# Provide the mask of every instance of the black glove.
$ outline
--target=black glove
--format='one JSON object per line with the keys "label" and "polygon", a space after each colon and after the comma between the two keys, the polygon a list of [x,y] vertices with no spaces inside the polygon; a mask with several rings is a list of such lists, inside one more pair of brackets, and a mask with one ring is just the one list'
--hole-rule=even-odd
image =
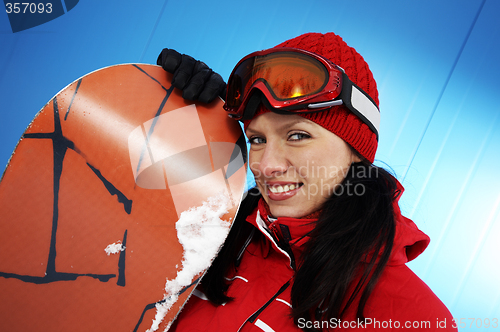
{"label": "black glove", "polygon": [[174,50],[165,48],[159,55],[156,63],[161,66],[166,71],[174,74],[172,84],[173,86],[182,90],[184,99],[193,100],[198,100],[205,103],[209,103],[219,96],[225,100],[226,84],[220,75],[214,72],[204,63],[184,54],[181,54]]}

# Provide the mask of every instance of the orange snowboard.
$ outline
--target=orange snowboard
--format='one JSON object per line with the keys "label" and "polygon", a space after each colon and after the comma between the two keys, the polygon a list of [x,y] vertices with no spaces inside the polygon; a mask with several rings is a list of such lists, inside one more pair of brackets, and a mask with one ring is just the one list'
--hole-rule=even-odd
{"label": "orange snowboard", "polygon": [[[183,211],[200,206],[212,196],[226,197],[227,210],[219,216],[228,226],[236,212],[243,194],[246,174],[244,162],[245,146],[241,128],[225,114],[220,100],[208,105],[192,104],[182,99],[180,92],[171,86],[169,76],[158,66],[130,64],[108,67],[89,74],[71,84],[54,97],[37,115],[22,137],[3,175],[0,186],[0,331],[145,331],[151,327],[158,306],[180,295],[158,328],[163,331],[174,318],[204,271],[200,272],[176,294],[165,294],[166,281],[176,279],[177,272],[183,268],[184,245],[179,243],[176,223]],[[195,235],[200,235],[200,229],[215,226],[192,225]]]}

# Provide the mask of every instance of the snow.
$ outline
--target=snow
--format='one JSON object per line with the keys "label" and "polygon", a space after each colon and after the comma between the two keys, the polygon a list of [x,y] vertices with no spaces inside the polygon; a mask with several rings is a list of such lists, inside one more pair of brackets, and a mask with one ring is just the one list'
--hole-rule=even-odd
{"label": "snow", "polygon": [[[151,327],[148,332],[156,331],[171,307],[177,301],[179,292],[186,286],[190,285],[196,276],[207,269],[218,252],[224,241],[229,231],[230,223],[221,219],[223,215],[227,214],[232,202],[227,194],[221,193],[207,199],[201,206],[182,212],[179,219],[176,223],[177,237],[184,250],[182,262],[182,268],[178,271],[175,279],[166,281],[165,289],[164,302],[156,304],[156,315]],[[170,322],[165,330],[166,332],[170,326]]]}
{"label": "snow", "polygon": [[120,252],[125,250],[127,248],[120,242],[122,241],[117,241],[116,243],[110,244],[104,249],[108,256],[111,254],[116,254]]}

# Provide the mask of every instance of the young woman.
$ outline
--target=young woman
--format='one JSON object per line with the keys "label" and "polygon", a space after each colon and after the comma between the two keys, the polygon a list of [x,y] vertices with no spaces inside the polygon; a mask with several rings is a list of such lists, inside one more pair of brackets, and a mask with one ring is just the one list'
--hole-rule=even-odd
{"label": "young woman", "polygon": [[[309,33],[287,41],[271,49],[253,53],[240,61],[229,78],[225,107],[231,117],[242,121],[250,144],[249,162],[256,184],[243,202],[222,250],[172,327],[173,331],[277,331],[354,329],[375,330],[409,329],[424,330],[455,330],[451,314],[438,298],[405,264],[419,255],[429,243],[429,238],[410,220],[402,216],[397,202],[404,189],[388,172],[373,165],[378,139],[379,118],[378,95],[375,81],[364,59],[335,34]],[[189,58],[190,70],[181,69],[184,92],[196,97],[207,95],[198,88],[207,86],[213,96],[221,87],[221,79],[203,64]],[[168,70],[179,73],[179,61],[172,67],[164,49],[158,60]]]}

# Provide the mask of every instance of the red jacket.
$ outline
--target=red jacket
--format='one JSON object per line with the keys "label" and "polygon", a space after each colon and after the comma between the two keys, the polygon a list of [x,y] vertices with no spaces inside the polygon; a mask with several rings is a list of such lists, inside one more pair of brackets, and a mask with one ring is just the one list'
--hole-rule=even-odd
{"label": "red jacket", "polygon": [[265,235],[268,241],[252,241],[244,254],[236,275],[229,277],[233,280],[226,295],[235,299],[222,306],[216,306],[209,302],[200,290],[195,291],[172,327],[171,331],[297,331],[305,327],[314,327],[325,331],[337,328],[341,330],[357,329],[367,331],[379,330],[384,331],[413,328],[419,330],[456,331],[449,311],[424,282],[411,271],[405,264],[419,255],[427,246],[429,242],[428,236],[421,232],[412,221],[402,216],[397,202],[394,203],[396,226],[394,245],[390,260],[366,304],[364,314],[368,322],[363,328],[356,319],[355,306],[351,305],[344,319],[340,321],[334,319],[322,322],[299,321],[298,327],[290,317],[290,293],[293,274],[291,258],[285,251],[278,247],[269,232],[279,230],[279,223],[288,226],[292,240],[290,244],[295,257],[299,257],[307,238],[302,237],[311,229],[310,220],[283,218],[271,222],[262,217],[265,211],[262,199],[257,209],[246,219]]}

